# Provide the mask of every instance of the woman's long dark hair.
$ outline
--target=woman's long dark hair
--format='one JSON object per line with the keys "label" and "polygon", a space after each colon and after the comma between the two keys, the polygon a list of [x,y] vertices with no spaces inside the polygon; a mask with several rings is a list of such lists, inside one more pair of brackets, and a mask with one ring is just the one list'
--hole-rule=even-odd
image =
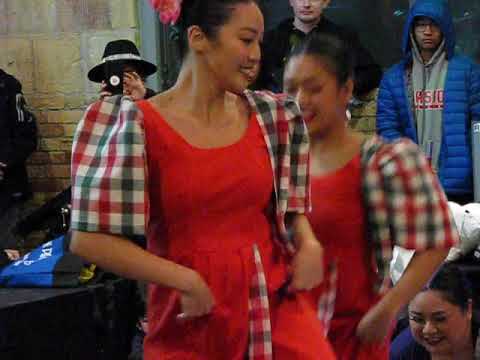
{"label": "woman's long dark hair", "polygon": [[470,301],[472,301],[472,286],[456,264],[450,263],[444,263],[426,286],[424,290],[435,290],[439,292],[444,299],[450,303],[459,307],[465,312],[468,308]]}
{"label": "woman's long dark hair", "polygon": [[422,291],[433,290],[437,291],[444,300],[458,307],[465,313],[471,301],[472,305],[472,337],[475,346],[475,340],[478,336],[480,326],[478,316],[476,296],[472,291],[473,287],[471,283],[465,274],[461,269],[461,265],[457,262],[448,262],[443,264],[435,274],[427,285]]}

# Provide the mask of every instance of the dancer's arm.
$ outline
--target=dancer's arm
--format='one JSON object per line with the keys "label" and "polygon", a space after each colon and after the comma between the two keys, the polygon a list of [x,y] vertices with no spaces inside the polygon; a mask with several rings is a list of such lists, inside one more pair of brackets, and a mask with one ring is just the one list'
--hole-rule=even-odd
{"label": "dancer's arm", "polygon": [[289,291],[309,290],[320,284],[323,279],[323,248],[321,244],[315,236],[307,217],[303,214],[294,214],[292,218],[292,222],[293,238],[295,243],[296,251],[291,263],[292,269],[292,277]]}
{"label": "dancer's arm", "polygon": [[388,333],[391,325],[400,309],[408,303],[424,286],[444,260],[448,253],[448,249],[429,249],[431,250],[420,251],[416,253],[401,278],[395,286],[387,292],[383,298],[373,307],[367,312],[360,322],[357,328],[357,336],[365,342],[376,342],[384,340]]}
{"label": "dancer's arm", "polygon": [[109,234],[72,231],[72,241],[70,247],[72,252],[105,269],[125,277],[153,283],[178,290],[181,294],[182,310],[186,316],[198,316],[209,313],[214,303],[212,294],[202,278],[196,271],[150,253],[123,237]]}

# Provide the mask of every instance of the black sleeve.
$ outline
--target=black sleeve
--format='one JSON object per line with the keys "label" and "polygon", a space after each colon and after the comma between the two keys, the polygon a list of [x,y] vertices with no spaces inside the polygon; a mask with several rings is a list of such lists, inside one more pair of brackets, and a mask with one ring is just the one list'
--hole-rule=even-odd
{"label": "black sleeve", "polygon": [[37,147],[37,128],[34,115],[26,109],[26,104],[21,90],[9,96],[7,104],[8,108],[8,121],[10,129],[10,145],[7,150],[5,160],[7,167],[14,166],[24,163],[27,158]]}

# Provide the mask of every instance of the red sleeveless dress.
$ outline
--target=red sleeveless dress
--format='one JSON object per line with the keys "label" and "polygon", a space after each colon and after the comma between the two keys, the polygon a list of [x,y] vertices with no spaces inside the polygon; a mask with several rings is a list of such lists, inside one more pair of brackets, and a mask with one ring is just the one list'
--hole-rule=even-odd
{"label": "red sleeveless dress", "polygon": [[[313,210],[308,216],[315,234],[324,247],[324,258],[326,262],[335,261],[337,268],[337,289],[335,301],[335,307],[328,334],[328,338],[339,360],[388,360],[388,344],[374,344],[370,345],[362,344],[355,335],[356,328],[363,316],[379,299],[374,290],[375,277],[371,251],[368,244],[366,234],[366,216],[362,198],[361,185],[362,178],[360,154],[358,154],[343,167],[331,173],[317,177],[311,176],[312,206]],[[314,297],[319,295],[314,291]]]}
{"label": "red sleeveless dress", "polygon": [[306,298],[299,295],[293,300],[280,301],[275,294],[287,277],[287,260],[272,239],[272,225],[267,210],[272,199],[273,177],[268,151],[261,129],[254,116],[250,118],[247,130],[240,140],[228,146],[209,149],[203,149],[192,146],[162,118],[149,102],[143,101],[137,103],[144,115],[150,203],[150,217],[148,233],[148,249],[153,253],[198,271],[212,290],[216,304],[211,314],[191,320],[178,321],[175,316],[181,312],[178,292],[155,285],[150,285],[148,307],[149,331],[145,341],[144,354],[146,360],[168,359],[227,360],[246,358],[249,336],[248,300],[251,281],[255,271],[253,245],[257,246],[260,252],[268,286],[272,327],[273,359],[334,359],[331,349],[322,335],[322,330],[315,318],[316,314]]}

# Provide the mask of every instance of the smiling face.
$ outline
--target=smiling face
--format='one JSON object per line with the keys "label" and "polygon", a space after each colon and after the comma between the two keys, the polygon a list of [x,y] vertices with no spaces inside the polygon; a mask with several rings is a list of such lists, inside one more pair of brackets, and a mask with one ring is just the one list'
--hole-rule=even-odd
{"label": "smiling face", "polygon": [[471,341],[471,323],[472,313],[471,304],[466,311],[444,299],[441,292],[434,290],[428,290],[419,293],[409,305],[409,320],[412,333],[416,341],[423,346],[433,355],[452,355],[465,349]]}
{"label": "smiling face", "polygon": [[286,67],[284,77],[284,91],[296,99],[299,105],[311,136],[316,135],[323,135],[333,126],[344,126],[345,122],[345,112],[352,93],[353,83],[350,78],[345,84],[340,84],[332,71],[326,61],[320,57],[311,55],[299,55],[291,58]]}
{"label": "smiling face", "polygon": [[253,1],[249,3],[240,3],[236,5],[232,13],[229,21],[219,29],[218,34],[212,39],[205,39],[207,44],[204,51],[204,58],[209,71],[213,76],[214,80],[225,90],[238,94],[254,81],[258,73],[261,54],[260,45],[263,38],[264,28],[264,23],[263,16],[258,7]]}

